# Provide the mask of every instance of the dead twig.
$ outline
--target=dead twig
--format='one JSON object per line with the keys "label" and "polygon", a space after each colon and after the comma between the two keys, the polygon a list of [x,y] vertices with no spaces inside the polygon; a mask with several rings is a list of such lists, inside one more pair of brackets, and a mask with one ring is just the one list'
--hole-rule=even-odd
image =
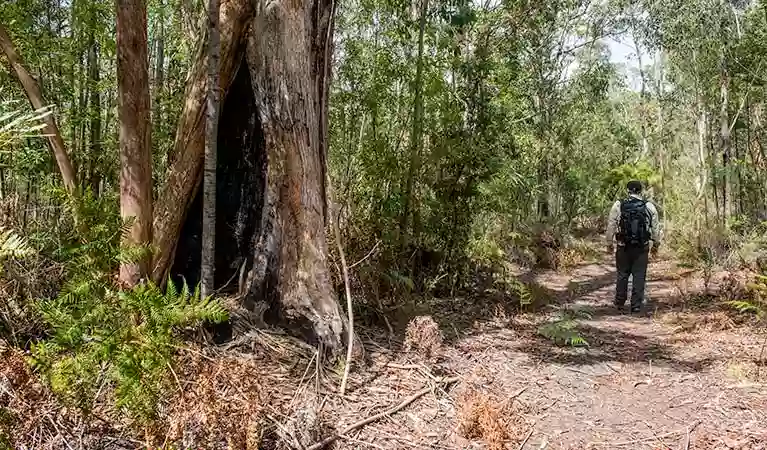
{"label": "dead twig", "polygon": [[501,404],[500,408],[502,409],[504,408],[511,403],[518,397],[527,390],[529,386],[524,386],[513,394],[504,400]]}
{"label": "dead twig", "polygon": [[767,336],[766,334],[765,338],[762,343],[757,366],[757,379],[761,378],[761,368],[763,364],[763,358],[765,351],[766,346],[767,348]]}
{"label": "dead twig", "polygon": [[[350,432],[380,419],[391,415],[406,407],[424,395],[432,391],[432,387],[428,386],[401,401],[399,404],[387,410],[364,419],[348,426],[340,432],[328,437],[321,441],[307,448],[306,450],[318,450],[326,446]],[[450,384],[459,381],[459,377],[451,377],[440,380],[441,384]]]}
{"label": "dead twig", "polygon": [[386,366],[391,368],[405,370],[420,370],[421,368],[422,367],[416,364],[400,364],[394,363],[388,362],[390,363],[386,363]]}
{"label": "dead twig", "polygon": [[524,447],[532,435],[534,430],[534,426],[533,428],[532,426],[526,437],[520,445],[518,449],[519,450],[523,450]]}
{"label": "dead twig", "polygon": [[415,370],[419,372],[425,376],[435,381],[439,381],[439,378],[432,374],[430,370],[426,367],[421,365],[413,364],[407,364],[405,365],[393,363],[387,363],[386,366],[391,368],[405,370]]}
{"label": "dead twig", "polygon": [[348,267],[351,269],[357,266],[363,262],[367,259],[373,254],[380,244],[382,240],[378,240],[375,245],[370,251],[368,254],[358,261]]}

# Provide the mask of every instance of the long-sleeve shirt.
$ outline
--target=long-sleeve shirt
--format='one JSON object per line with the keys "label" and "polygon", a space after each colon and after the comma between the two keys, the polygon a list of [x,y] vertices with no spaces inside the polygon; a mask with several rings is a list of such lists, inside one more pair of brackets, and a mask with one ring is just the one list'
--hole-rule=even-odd
{"label": "long-sleeve shirt", "polygon": [[[614,203],[610,211],[608,218],[606,234],[606,238],[608,245],[614,245],[616,234],[619,226],[621,202],[620,200]],[[658,217],[658,213],[656,208],[651,202],[647,202],[646,206],[650,216],[651,246],[656,246],[660,244],[661,236],[661,232]],[[630,194],[631,197],[641,199],[641,196],[634,194]],[[622,245],[620,242],[618,245]]]}

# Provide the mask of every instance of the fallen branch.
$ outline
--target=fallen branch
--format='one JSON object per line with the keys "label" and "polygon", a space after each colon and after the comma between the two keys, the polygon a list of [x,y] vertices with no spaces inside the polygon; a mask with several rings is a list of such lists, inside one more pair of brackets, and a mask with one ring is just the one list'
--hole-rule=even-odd
{"label": "fallen branch", "polygon": [[[383,418],[391,415],[403,409],[424,395],[432,391],[432,387],[428,386],[403,400],[397,405],[385,411],[362,420],[350,425],[341,431],[317,443],[310,446],[305,450],[317,450],[321,449],[350,432]],[[441,384],[450,384],[458,381],[459,377],[451,377],[440,380]]]}
{"label": "fallen branch", "polygon": [[[339,223],[340,219],[340,210],[334,219],[331,220],[338,252],[340,257],[342,269],[342,274],[344,282],[345,294],[347,302],[348,324],[348,333],[347,352],[345,366],[340,388],[340,395],[344,396],[349,375],[353,353],[354,337],[354,325],[353,304],[350,289],[349,272],[341,240],[341,236]],[[335,199],[331,181],[329,175],[327,178],[327,187],[330,193],[331,203],[335,206]]]}

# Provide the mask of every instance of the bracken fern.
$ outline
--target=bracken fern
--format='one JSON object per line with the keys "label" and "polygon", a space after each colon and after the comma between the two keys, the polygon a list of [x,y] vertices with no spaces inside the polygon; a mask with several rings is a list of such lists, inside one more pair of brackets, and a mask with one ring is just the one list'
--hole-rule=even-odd
{"label": "bracken fern", "polygon": [[47,338],[32,345],[32,363],[45,377],[54,391],[70,402],[86,410],[92,406],[98,390],[105,383],[112,388],[113,401],[119,410],[140,421],[151,420],[154,416],[163,391],[168,387],[174,351],[178,345],[176,335],[180,329],[200,325],[203,321],[220,322],[227,319],[227,313],[218,301],[201,297],[199,290],[192,291],[185,283],[180,290],[170,281],[165,292],[152,283],[140,284],[132,289],[120,290],[114,283],[114,272],[120,262],[131,261],[146,254],[147,248],[120,249],[119,240],[125,226],[111,216],[100,222],[88,214],[98,214],[99,209],[92,204],[93,199],[87,197],[78,207],[89,232],[78,237],[79,244],[69,246],[59,255],[66,265],[68,279],[56,297],[37,300],[36,306],[48,328]]}

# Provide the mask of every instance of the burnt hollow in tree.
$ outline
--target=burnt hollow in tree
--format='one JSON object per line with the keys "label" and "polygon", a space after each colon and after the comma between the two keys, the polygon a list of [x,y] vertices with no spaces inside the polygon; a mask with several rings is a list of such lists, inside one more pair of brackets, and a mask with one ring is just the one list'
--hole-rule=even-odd
{"label": "burnt hollow in tree", "polygon": [[[223,292],[237,291],[238,275],[243,264],[249,267],[252,259],[254,238],[259,235],[263,203],[267,161],[262,127],[254,97],[247,63],[243,60],[224,101],[220,114],[218,134],[216,203],[215,287]],[[178,284],[184,280],[191,286],[196,286],[200,279],[202,220],[202,199],[203,187],[201,182],[182,228],[171,270],[171,279]]]}

